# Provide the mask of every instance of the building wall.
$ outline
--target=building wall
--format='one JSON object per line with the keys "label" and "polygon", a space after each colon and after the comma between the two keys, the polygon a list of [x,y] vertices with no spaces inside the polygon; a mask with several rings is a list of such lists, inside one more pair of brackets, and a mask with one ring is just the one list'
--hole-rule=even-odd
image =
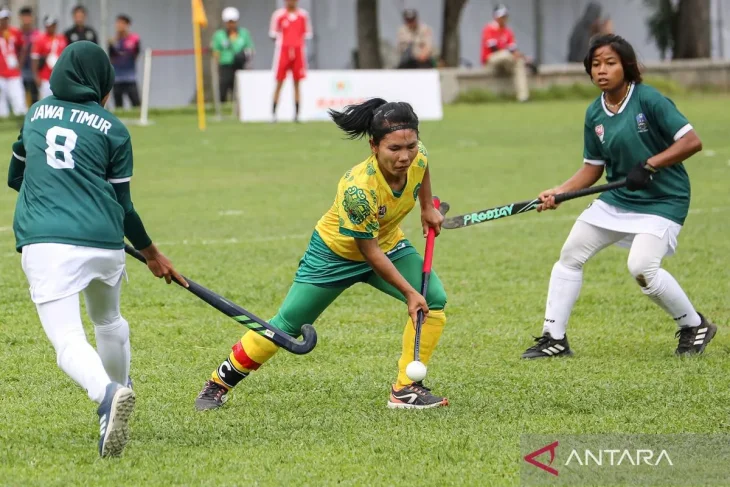
{"label": "building wall", "polygon": [[[107,34],[112,36],[114,17],[122,11],[133,18],[132,28],[141,35],[143,46],[158,49],[192,48],[190,0],[107,0],[108,8]],[[351,67],[352,52],[356,47],[356,0],[301,0],[300,5],[311,12],[316,38],[310,42],[308,54],[312,68],[331,69],[346,69]],[[573,26],[582,14],[588,0],[542,0],[543,22],[542,61],[547,64],[562,63],[566,59],[568,37]],[[192,57],[156,58],[153,64],[152,106],[173,106],[189,103],[194,91],[194,69]],[[641,58],[648,62],[659,59],[658,50],[648,41],[645,19],[648,14],[642,0],[599,0],[606,14],[610,15],[617,33],[623,35],[636,46]],[[253,65],[255,69],[270,69],[274,46],[268,35],[269,18],[273,10],[281,4],[281,0],[224,0],[221,4],[236,6],[241,12],[241,24],[251,31],[257,50]],[[380,0],[378,13],[380,33],[383,42],[393,47],[403,8],[409,7],[418,8],[422,20],[433,27],[437,48],[440,48],[443,0]],[[461,27],[462,58],[467,65],[479,66],[481,28],[491,19],[494,0],[469,0],[463,13]],[[532,57],[536,53],[534,0],[506,0],[506,4],[511,10],[511,25],[515,31],[519,48]],[[100,30],[101,16],[101,0],[38,0],[40,14],[51,13],[58,15],[63,29],[71,24],[70,9],[77,3],[84,3],[90,11],[90,24]],[[712,0],[715,11],[723,10],[725,19],[730,23],[730,0]],[[724,55],[730,56],[730,35],[725,35]],[[713,21],[713,41],[720,39],[717,23]],[[219,18],[210,18],[211,25],[219,25]],[[715,45],[715,55],[721,50]]]}

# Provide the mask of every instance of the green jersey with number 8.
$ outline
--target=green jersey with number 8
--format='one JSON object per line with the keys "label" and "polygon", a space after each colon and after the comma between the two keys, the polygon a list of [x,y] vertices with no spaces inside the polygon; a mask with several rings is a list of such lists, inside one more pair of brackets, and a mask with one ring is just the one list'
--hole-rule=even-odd
{"label": "green jersey with number 8", "polygon": [[[74,84],[74,75],[64,77],[69,81],[53,86],[55,95],[63,94],[63,99],[52,96],[44,99],[33,105],[26,116],[18,141],[13,146],[13,163],[25,165],[15,213],[14,224],[17,250],[28,244],[41,243],[58,243],[108,249],[121,249],[124,245],[124,225],[125,211],[118,201],[112,184],[128,182],[133,172],[133,156],[130,136],[124,124],[95,101],[86,101],[89,97],[83,86]],[[59,66],[72,72],[73,68],[71,61],[68,66]]]}

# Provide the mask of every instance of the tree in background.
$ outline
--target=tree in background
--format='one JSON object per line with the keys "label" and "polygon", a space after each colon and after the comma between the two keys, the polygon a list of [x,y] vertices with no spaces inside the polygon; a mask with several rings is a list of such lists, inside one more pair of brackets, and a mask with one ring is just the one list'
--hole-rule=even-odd
{"label": "tree in background", "polygon": [[441,58],[445,65],[451,67],[458,67],[460,63],[460,34],[459,30],[462,11],[468,0],[444,0],[443,19],[443,29],[441,51]]}
{"label": "tree in background", "polygon": [[662,60],[666,59],[667,53],[671,51],[673,59],[710,58],[711,53],[710,30],[710,0],[679,0],[676,8],[671,0],[644,0],[645,4],[654,11],[647,21],[651,37],[659,48]]}
{"label": "tree in background", "polygon": [[357,0],[357,14],[356,18],[357,26],[357,40],[358,50],[357,65],[359,69],[382,69],[383,63],[380,48],[380,42],[377,13],[377,0]]}

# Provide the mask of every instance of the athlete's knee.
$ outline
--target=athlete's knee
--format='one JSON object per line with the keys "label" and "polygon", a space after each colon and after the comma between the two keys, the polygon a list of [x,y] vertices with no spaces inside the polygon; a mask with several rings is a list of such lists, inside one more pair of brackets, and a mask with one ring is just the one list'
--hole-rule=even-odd
{"label": "athlete's knee", "polygon": [[287,334],[294,337],[299,337],[301,334],[301,327],[305,324],[298,322],[295,317],[286,317],[286,311],[280,310],[275,317],[272,318],[269,323],[274,327],[283,331]]}
{"label": "athlete's knee", "polygon": [[433,288],[429,288],[426,297],[429,308],[436,310],[442,310],[445,308],[447,301],[447,295],[445,291],[442,286],[438,286]]}
{"label": "athlete's knee", "polygon": [[629,271],[639,285],[643,288],[651,287],[659,269],[660,261],[650,256],[644,255],[633,251],[629,256],[627,263]]}
{"label": "athlete's knee", "polygon": [[567,242],[566,242],[561,251],[559,261],[562,266],[568,269],[572,270],[581,271],[587,260],[578,247]]}

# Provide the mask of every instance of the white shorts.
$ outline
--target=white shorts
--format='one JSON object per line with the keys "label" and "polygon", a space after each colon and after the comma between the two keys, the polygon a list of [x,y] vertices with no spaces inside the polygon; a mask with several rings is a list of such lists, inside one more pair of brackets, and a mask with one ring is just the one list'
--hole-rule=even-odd
{"label": "white shorts", "polygon": [[667,255],[671,255],[675,252],[678,242],[678,236],[682,228],[679,224],[661,216],[633,212],[619,208],[597,199],[579,216],[578,220],[585,222],[597,227],[617,232],[630,234],[616,244],[622,247],[630,248],[633,242],[634,236],[638,234],[650,234],[662,239],[667,235],[669,247]]}
{"label": "white shorts", "polygon": [[29,244],[22,248],[22,267],[29,282],[31,299],[35,304],[41,304],[77,294],[87,288],[92,281],[97,280],[109,286],[116,285],[125,272],[125,254],[123,249],[113,250],[54,243]]}

